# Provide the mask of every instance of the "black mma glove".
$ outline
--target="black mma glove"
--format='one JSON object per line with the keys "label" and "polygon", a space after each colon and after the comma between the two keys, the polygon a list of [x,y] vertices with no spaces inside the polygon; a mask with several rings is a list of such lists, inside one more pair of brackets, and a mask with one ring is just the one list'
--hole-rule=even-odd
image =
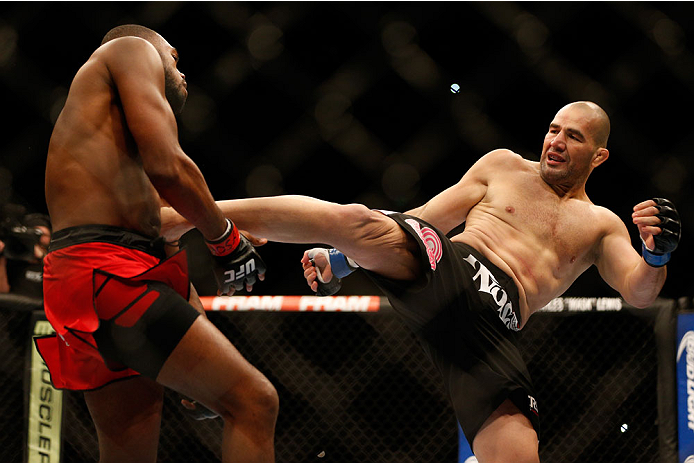
{"label": "black mma glove", "polygon": [[[340,277],[344,277],[355,271],[359,266],[352,260],[336,249],[315,248],[308,251],[308,256],[316,269],[318,287],[316,293],[319,296],[330,296],[335,294],[341,289],[342,283]],[[317,254],[323,254],[330,265],[333,275],[329,282],[324,282],[321,271],[317,267],[314,259]]]}
{"label": "black mma glove", "polygon": [[662,231],[658,235],[653,235],[654,245],[654,249],[648,249],[642,238],[642,255],[646,263],[654,267],[662,267],[670,260],[671,252],[677,248],[681,235],[681,224],[679,215],[673,203],[667,199],[661,198],[652,198],[660,212],[655,216],[660,219],[661,223],[657,225]]}
{"label": "black mma glove", "polygon": [[266,265],[248,239],[240,233],[231,220],[227,219],[227,230],[219,239],[205,242],[212,253],[216,262],[214,273],[221,295],[229,294],[232,286],[236,290],[242,290],[246,285],[251,286],[255,284],[258,274],[264,274],[266,270]]}

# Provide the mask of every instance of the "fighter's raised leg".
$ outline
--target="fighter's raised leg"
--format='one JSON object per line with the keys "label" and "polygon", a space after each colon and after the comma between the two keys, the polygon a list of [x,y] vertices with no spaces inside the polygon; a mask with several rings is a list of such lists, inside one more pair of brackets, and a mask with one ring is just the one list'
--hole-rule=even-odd
{"label": "fighter's raised leg", "polygon": [[277,392],[270,382],[244,358],[225,336],[206,317],[198,317],[165,362],[157,378],[157,382],[195,399],[220,415],[224,419],[223,461],[239,463],[249,462],[274,462],[274,432],[279,406]]}

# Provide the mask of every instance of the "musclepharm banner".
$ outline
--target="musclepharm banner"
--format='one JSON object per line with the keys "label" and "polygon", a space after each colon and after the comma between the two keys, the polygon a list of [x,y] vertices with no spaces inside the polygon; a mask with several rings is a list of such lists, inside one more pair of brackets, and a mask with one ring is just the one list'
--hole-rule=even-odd
{"label": "musclepharm banner", "polygon": [[678,314],[677,329],[677,397],[678,417],[679,463],[694,463],[694,314]]}
{"label": "musclepharm banner", "polygon": [[[27,463],[59,463],[61,454],[62,400],[62,391],[54,389],[51,383],[49,371],[32,342],[32,350],[30,364],[30,382],[27,439]],[[33,334],[38,336],[52,334],[53,330],[48,321],[38,320],[34,326]]]}

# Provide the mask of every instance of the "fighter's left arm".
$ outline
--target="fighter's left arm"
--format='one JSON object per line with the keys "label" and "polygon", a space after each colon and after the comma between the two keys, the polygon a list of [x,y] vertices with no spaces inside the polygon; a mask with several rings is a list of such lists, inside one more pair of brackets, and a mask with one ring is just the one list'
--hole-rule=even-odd
{"label": "fighter's left arm", "polygon": [[597,249],[596,265],[602,277],[610,286],[619,291],[626,302],[636,307],[646,307],[651,305],[662,289],[667,273],[665,265],[678,244],[680,236],[680,226],[679,217],[673,205],[668,201],[657,198],[637,204],[631,219],[638,227],[641,239],[643,243],[641,256],[632,246],[628,231],[624,223],[611,213],[606,218],[606,229]]}

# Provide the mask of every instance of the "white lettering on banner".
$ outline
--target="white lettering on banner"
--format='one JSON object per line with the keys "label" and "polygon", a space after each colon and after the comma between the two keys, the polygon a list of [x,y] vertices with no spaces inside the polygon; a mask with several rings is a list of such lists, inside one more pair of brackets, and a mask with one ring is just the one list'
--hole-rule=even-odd
{"label": "white lettering on banner", "polygon": [[42,273],[41,271],[37,271],[27,270],[25,273],[25,278],[29,281],[35,282],[38,283],[42,282]]}
{"label": "white lettering on banner", "polygon": [[620,311],[623,307],[623,300],[620,298],[608,298],[610,297],[598,298],[569,297],[565,298],[557,298],[553,299],[539,311],[546,312],[561,312],[565,311],[574,312],[585,312],[592,311],[594,307],[596,311]]}
{"label": "white lettering on banner", "polygon": [[212,302],[212,310],[228,310],[247,311],[251,310],[272,311],[281,311],[283,304],[283,296],[247,296],[245,297],[215,297]]}
{"label": "white lettering on banner", "polygon": [[[52,388],[50,374],[45,364],[34,346],[32,345],[29,404],[29,413],[27,435],[27,463],[58,462],[60,458],[62,405],[62,391]],[[47,321],[40,320],[35,323],[34,335],[43,335],[52,333],[52,328]]]}
{"label": "white lettering on banner", "polygon": [[694,432],[694,331],[688,331],[681,339],[676,360],[678,364],[682,355],[686,351],[685,359],[686,361],[686,373],[687,379],[686,384],[688,423],[688,428]]}
{"label": "white lettering on banner", "polygon": [[512,302],[508,300],[507,294],[497,281],[491,272],[471,254],[467,257],[463,259],[478,271],[473,277],[473,280],[479,282],[479,292],[486,293],[490,295],[498,307],[497,311],[500,318],[506,327],[514,331],[519,331],[520,328],[517,317],[513,309]]}
{"label": "white lettering on banner", "polygon": [[380,306],[380,298],[376,296],[336,296],[328,297],[306,296],[234,296],[230,297],[200,297],[206,310],[219,311],[287,311],[292,312],[296,311],[305,312],[361,312],[378,311]]}
{"label": "white lettering on banner", "polygon": [[333,312],[337,311],[348,312],[367,312],[369,308],[371,297],[367,296],[338,296],[331,298],[308,296],[300,299],[299,311],[322,311]]}
{"label": "white lettering on banner", "polygon": [[572,298],[564,298],[564,302],[566,307],[568,311],[573,312],[584,312],[591,311],[596,301],[596,298],[584,298],[574,297]]}
{"label": "white lettering on banner", "polygon": [[620,298],[608,298],[598,298],[596,304],[596,311],[619,311],[623,308],[622,299]]}
{"label": "white lettering on banner", "polygon": [[562,298],[555,298],[550,301],[546,306],[541,309],[541,311],[546,312],[562,312],[564,309],[564,303]]}

